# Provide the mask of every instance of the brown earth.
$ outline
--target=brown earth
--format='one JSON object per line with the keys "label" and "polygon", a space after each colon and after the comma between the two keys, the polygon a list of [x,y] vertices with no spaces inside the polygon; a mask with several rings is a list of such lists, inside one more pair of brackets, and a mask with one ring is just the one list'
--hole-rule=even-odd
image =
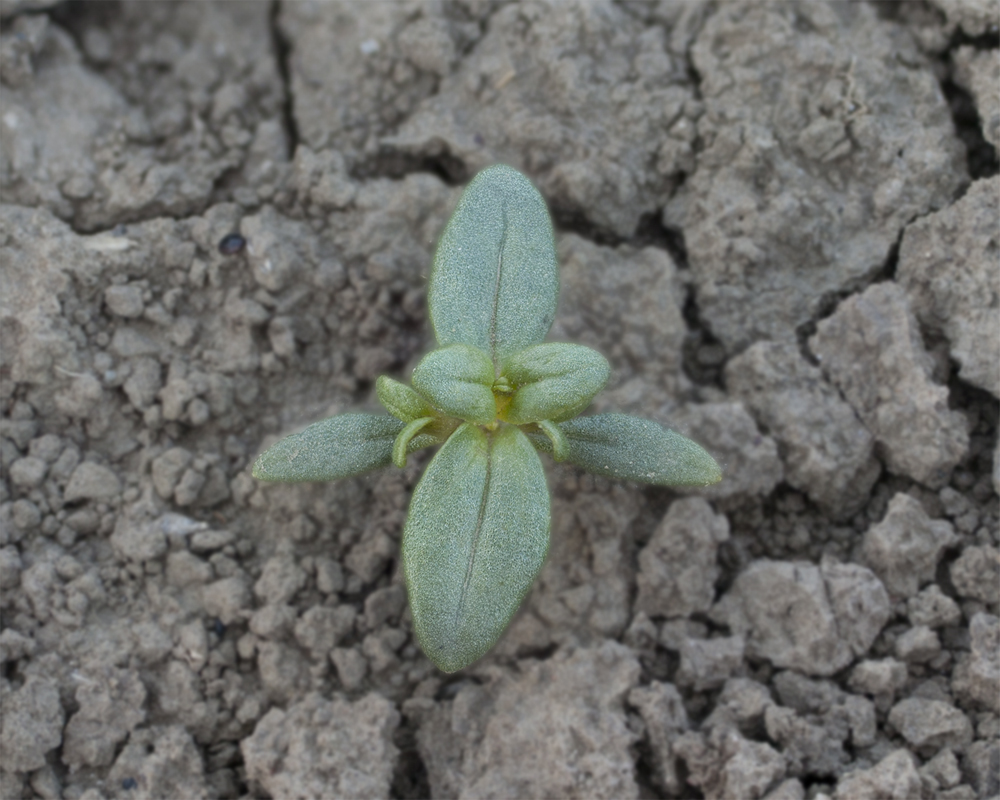
{"label": "brown earth", "polygon": [[[884,3],[500,2],[2,2],[0,6],[0,460],[0,797],[11,798],[461,797],[972,800],[1000,795],[1000,459],[996,443],[1000,381],[1000,54],[995,0]],[[725,466],[721,485],[690,494],[612,483],[546,462],[554,504],[551,554],[536,587],[505,637],[487,658],[456,676],[438,673],[414,644],[398,564],[399,534],[426,453],[403,469],[329,485],[261,486],[248,475],[253,456],[278,437],[332,413],[371,406],[378,374],[404,376],[431,344],[424,288],[434,243],[465,180],[498,160],[523,169],[543,192],[556,218],[563,292],[551,338],[590,344],[610,358],[615,375],[594,406],[648,415],[702,442]]]}

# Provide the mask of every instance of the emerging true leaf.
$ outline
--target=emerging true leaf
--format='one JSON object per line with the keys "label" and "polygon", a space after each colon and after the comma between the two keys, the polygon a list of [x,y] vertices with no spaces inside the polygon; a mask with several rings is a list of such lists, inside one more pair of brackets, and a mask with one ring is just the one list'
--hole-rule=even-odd
{"label": "emerging true leaf", "polygon": [[456,344],[433,351],[424,357],[415,368],[412,378],[414,387],[429,400],[434,407],[449,415],[481,424],[492,422],[496,416],[496,403],[491,389],[495,376],[493,364],[482,350],[463,344]]}
{"label": "emerging true leaf", "polygon": [[453,672],[474,662],[490,649],[506,627],[544,562],[549,542],[549,497],[542,465],[530,442],[518,428],[504,425],[492,435],[471,424],[464,424],[451,436],[431,462],[415,490],[402,538],[402,558],[415,632],[423,650],[442,671]]}
{"label": "emerging true leaf", "polygon": [[542,341],[554,320],[558,287],[558,272],[552,228],[545,202],[527,178],[508,166],[496,165],[483,170],[469,183],[444,231],[435,254],[428,289],[429,312],[438,342],[443,346],[455,343],[471,344],[487,353],[497,365],[522,348]]}
{"label": "emerging true leaf", "polygon": [[544,420],[560,421],[570,419],[582,411],[605,385],[610,374],[609,363],[600,353],[581,345],[562,343],[547,343],[530,346],[507,358],[501,374],[516,390],[505,413],[506,420],[513,424],[522,424]]}
{"label": "emerging true leaf", "polygon": [[433,415],[433,409],[428,402],[410,387],[386,376],[380,376],[376,382],[376,393],[380,402],[390,414],[407,423],[416,419]]}
{"label": "emerging true leaf", "polygon": [[[404,423],[394,417],[356,413],[336,416],[313,424],[301,431],[277,442],[258,457],[252,469],[253,477],[261,480],[290,482],[323,481],[359,475],[391,464],[393,442],[404,427]],[[436,443],[435,438],[428,436],[417,436],[409,441],[409,452]]]}
{"label": "emerging true leaf", "polygon": [[[566,460],[596,474],[618,479],[668,486],[705,486],[721,481],[721,470],[713,458],[696,443],[649,420],[625,414],[610,413],[572,419],[558,425],[566,440]],[[546,436],[539,433],[530,436],[537,449],[552,452],[552,444]]]}
{"label": "emerging true leaf", "polygon": [[435,421],[435,417],[428,416],[408,422],[395,440],[392,451],[392,460],[395,465],[402,469],[406,466],[406,457],[408,452],[408,448],[411,442],[422,430]]}

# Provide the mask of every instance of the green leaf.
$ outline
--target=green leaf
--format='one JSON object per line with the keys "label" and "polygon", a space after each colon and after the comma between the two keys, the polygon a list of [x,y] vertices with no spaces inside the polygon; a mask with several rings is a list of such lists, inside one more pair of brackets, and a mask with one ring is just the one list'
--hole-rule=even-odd
{"label": "green leaf", "polygon": [[428,402],[410,387],[386,376],[380,376],[376,382],[376,393],[380,402],[390,414],[407,423],[416,419],[433,415],[433,410]]}
{"label": "green leaf", "polygon": [[600,353],[581,345],[562,343],[546,343],[530,346],[511,356],[503,366],[502,375],[516,390],[505,413],[505,419],[513,424],[523,424],[542,420],[561,421],[574,417],[585,408],[606,383],[610,374],[610,365]]}
{"label": "green leaf", "polygon": [[395,440],[392,451],[392,460],[394,464],[400,468],[404,468],[406,464],[406,458],[411,441],[425,428],[430,424],[435,421],[435,417],[429,416],[414,420],[406,424]]}
{"label": "green leaf", "polygon": [[494,365],[483,351],[461,343],[433,351],[424,357],[415,368],[412,378],[414,387],[430,401],[434,407],[449,415],[481,424],[492,422],[496,417],[496,404],[491,387],[495,379]]}
{"label": "green leaf", "polygon": [[424,652],[443,672],[453,672],[472,663],[484,655],[499,638],[531,586],[547,555],[549,536],[549,497],[543,469],[530,442],[518,428],[504,425],[491,436],[469,423],[462,425],[435,455],[414,492],[402,540],[402,558],[415,632]]}
{"label": "green leaf", "polygon": [[497,164],[478,173],[465,190],[442,235],[435,254],[428,289],[429,314],[440,346],[458,343],[472,345],[486,352],[497,365],[526,346],[543,341],[554,318],[558,288],[558,272],[552,226],[544,200],[526,177],[510,167]]}
{"label": "green leaf", "polygon": [[290,482],[323,481],[359,475],[391,464],[393,443],[405,424],[391,416],[353,413],[336,416],[313,424],[300,432],[286,437],[269,448],[257,458],[252,471],[253,477],[261,480]]}
{"label": "green leaf", "polygon": [[[668,486],[705,486],[716,483],[722,479],[721,469],[713,458],[696,443],[649,420],[624,414],[610,413],[572,419],[558,425],[566,440],[566,460],[592,473],[618,479]],[[541,433],[533,433],[530,438],[537,449],[552,452],[552,442]]]}

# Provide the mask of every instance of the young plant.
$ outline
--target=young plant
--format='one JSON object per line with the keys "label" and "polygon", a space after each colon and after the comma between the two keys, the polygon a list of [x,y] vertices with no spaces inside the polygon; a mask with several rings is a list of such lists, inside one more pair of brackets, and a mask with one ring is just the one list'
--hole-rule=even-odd
{"label": "young plant", "polygon": [[525,177],[510,167],[499,165],[482,170],[467,187],[443,233],[434,258],[428,289],[429,314],[439,347],[425,356],[412,373],[412,388],[383,375],[376,383],[377,397],[391,415],[343,414],[314,424],[268,448],[255,462],[253,476],[264,481],[320,481],[355,476],[393,463],[403,468],[409,452],[441,444],[415,489],[402,536],[402,562],[416,637],[427,656],[444,672],[457,671],[481,658],[502,634],[543,565],[549,546],[550,502],[539,450],[601,476],[667,486],[712,484],[722,479],[718,464],[697,444],[648,420],[618,413],[576,417],[605,385],[610,369],[604,357],[584,345],[543,342],[556,312],[558,272],[552,227],[544,200]]}

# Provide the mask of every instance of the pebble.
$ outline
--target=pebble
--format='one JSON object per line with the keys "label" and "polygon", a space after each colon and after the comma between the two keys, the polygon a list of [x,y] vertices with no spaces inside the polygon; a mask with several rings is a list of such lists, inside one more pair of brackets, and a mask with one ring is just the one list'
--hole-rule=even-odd
{"label": "pebble", "polygon": [[92,462],[83,462],[76,467],[64,492],[64,500],[69,503],[79,500],[95,500],[112,501],[120,496],[122,489],[121,482],[113,471],[106,467]]}

